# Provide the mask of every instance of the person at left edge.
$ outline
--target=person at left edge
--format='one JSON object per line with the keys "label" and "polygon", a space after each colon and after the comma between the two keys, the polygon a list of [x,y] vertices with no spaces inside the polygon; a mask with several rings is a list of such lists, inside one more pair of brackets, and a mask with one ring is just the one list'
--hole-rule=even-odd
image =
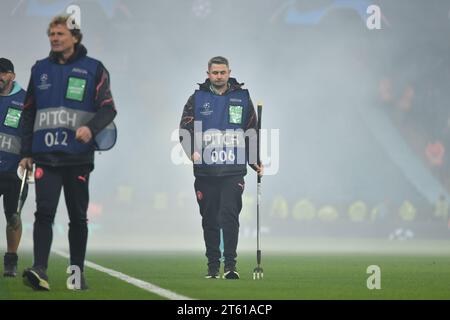
{"label": "person at left edge", "polygon": [[[21,218],[17,216],[17,209],[21,184],[21,180],[17,177],[17,169],[20,158],[20,145],[21,141],[20,130],[21,115],[26,92],[20,86],[15,80],[14,64],[8,59],[4,58],[0,58],[0,160],[0,196],[3,196],[3,203],[7,224],[6,229],[7,247],[7,251],[4,256],[4,268],[3,275],[6,277],[15,277],[17,274],[18,257],[17,252],[21,238],[22,232]],[[27,186],[25,183],[24,194],[26,198]]]}
{"label": "person at left edge", "polygon": [[33,266],[25,270],[23,274],[25,284],[37,290],[50,290],[47,273],[48,263],[52,240],[52,227],[62,187],[64,191],[65,199],[70,221],[68,234],[70,254],[70,265],[78,267],[81,272],[80,286],[68,286],[69,289],[88,289],[84,275],[84,263],[88,238],[87,211],[89,200],[89,176],[94,167],[95,137],[112,122],[117,113],[110,89],[110,80],[109,73],[100,61],[87,56],[87,50],[82,44],[82,34],[80,28],[69,23],[69,16],[54,17],[48,26],[47,33],[51,48],[50,56],[35,63],[32,70],[23,112],[23,133],[20,166],[31,169],[33,161],[36,166],[35,172],[36,208],[33,230]]}

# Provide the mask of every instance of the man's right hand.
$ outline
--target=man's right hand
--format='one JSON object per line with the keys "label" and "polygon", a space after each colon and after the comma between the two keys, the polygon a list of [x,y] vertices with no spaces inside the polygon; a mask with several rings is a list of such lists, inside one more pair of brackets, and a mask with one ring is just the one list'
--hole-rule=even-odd
{"label": "man's right hand", "polygon": [[194,152],[191,157],[191,159],[193,162],[197,162],[197,161],[201,160],[201,156],[198,152]]}
{"label": "man's right hand", "polygon": [[19,163],[19,166],[30,171],[30,173],[33,169],[33,161],[31,157],[25,157],[27,158],[23,158]]}

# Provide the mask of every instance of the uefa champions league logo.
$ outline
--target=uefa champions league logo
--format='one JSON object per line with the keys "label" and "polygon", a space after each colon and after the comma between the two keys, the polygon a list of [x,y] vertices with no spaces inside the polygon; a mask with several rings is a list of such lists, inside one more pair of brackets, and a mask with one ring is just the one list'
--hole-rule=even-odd
{"label": "uefa champions league logo", "polygon": [[41,90],[46,90],[52,85],[47,83],[48,79],[48,74],[44,73],[40,75],[40,85],[36,86]]}
{"label": "uefa champions league logo", "polygon": [[45,72],[44,74],[42,74],[40,78],[41,84],[45,84],[48,79],[48,76]]}
{"label": "uefa champions league logo", "polygon": [[212,115],[213,111],[209,102],[205,102],[207,103],[204,103],[201,109],[200,114],[206,116]]}

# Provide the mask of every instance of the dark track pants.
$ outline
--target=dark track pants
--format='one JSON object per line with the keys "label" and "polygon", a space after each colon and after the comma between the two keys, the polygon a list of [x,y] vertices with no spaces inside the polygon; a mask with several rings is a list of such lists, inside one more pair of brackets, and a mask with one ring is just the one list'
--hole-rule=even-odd
{"label": "dark track pants", "polygon": [[87,211],[89,200],[89,175],[92,169],[92,165],[83,165],[81,166],[54,167],[40,166],[36,166],[35,174],[36,194],[37,211],[35,213],[35,218],[33,234],[34,246],[34,262],[33,266],[47,269],[53,234],[52,228],[62,188],[64,188],[64,194],[69,217],[69,230],[70,264],[79,266],[83,272],[88,233],[87,222]]}
{"label": "dark track pants", "polygon": [[230,176],[228,177],[197,177],[194,185],[202,219],[202,224],[206,249],[206,256],[208,259],[208,267],[212,269],[218,269],[220,264],[220,229],[223,229],[225,269],[234,268],[236,263],[239,228],[239,214],[242,208],[242,196],[244,188],[244,180],[243,176]]}
{"label": "dark track pants", "polygon": [[[4,210],[7,221],[9,221],[13,215],[17,212],[17,209],[20,191],[21,184],[21,180],[15,174],[11,176],[4,176],[0,175],[0,197],[3,196],[3,202]],[[26,198],[28,188],[28,184],[25,184],[23,192],[24,192]]]}

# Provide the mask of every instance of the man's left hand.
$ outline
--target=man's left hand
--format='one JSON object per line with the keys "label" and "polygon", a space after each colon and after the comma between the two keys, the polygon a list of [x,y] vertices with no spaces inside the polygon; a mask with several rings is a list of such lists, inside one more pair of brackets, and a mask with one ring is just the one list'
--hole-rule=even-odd
{"label": "man's left hand", "polygon": [[264,168],[263,164],[257,165],[258,164],[254,164],[253,166],[252,164],[252,168],[257,172],[258,176],[261,176],[262,177],[264,173]]}
{"label": "man's left hand", "polygon": [[76,132],[76,137],[75,135],[76,140],[84,144],[90,142],[92,138],[92,133],[90,129],[86,126],[81,126],[83,127],[78,128]]}

